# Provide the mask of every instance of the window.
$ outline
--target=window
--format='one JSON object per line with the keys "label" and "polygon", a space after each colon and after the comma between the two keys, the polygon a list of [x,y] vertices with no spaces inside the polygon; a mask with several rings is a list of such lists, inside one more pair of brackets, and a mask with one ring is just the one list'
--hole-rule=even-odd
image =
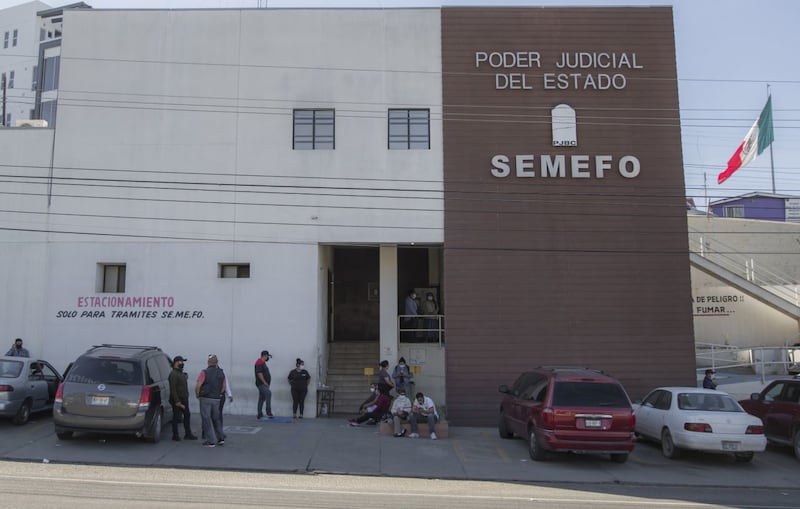
{"label": "window", "polygon": [[38,65],[34,65],[33,67],[32,76],[32,81],[31,90],[34,91],[37,89],[39,75],[38,77]]}
{"label": "window", "polygon": [[7,87],[10,89],[14,88],[15,75],[15,71],[11,70],[13,71],[9,71],[9,76],[8,83]]}
{"label": "window", "polygon": [[18,38],[18,30],[16,29],[13,30],[12,46],[16,47],[17,46]]}
{"label": "window", "polygon": [[40,118],[47,121],[49,127],[55,127],[56,118],[57,112],[57,101],[46,101],[41,103],[41,113]]}
{"label": "window", "polygon": [[60,56],[52,56],[44,59],[44,68],[42,90],[44,91],[54,90],[58,89],[60,61]]}
{"label": "window", "polygon": [[250,263],[247,264],[219,264],[219,278],[250,278]]}
{"label": "window", "polygon": [[729,206],[723,208],[723,217],[744,218],[744,206]]}
{"label": "window", "polygon": [[430,149],[430,112],[426,109],[390,109],[388,112],[388,147],[390,150],[395,149]]}
{"label": "window", "polygon": [[105,293],[125,293],[126,269],[126,264],[98,264],[98,292]]}
{"label": "window", "polygon": [[9,47],[9,35],[10,35],[8,31],[7,30],[4,34],[4,43],[3,47],[4,49]]}
{"label": "window", "polygon": [[298,150],[306,150],[335,149],[335,118],[333,109],[315,109],[313,110],[294,110],[293,143],[293,149]]}

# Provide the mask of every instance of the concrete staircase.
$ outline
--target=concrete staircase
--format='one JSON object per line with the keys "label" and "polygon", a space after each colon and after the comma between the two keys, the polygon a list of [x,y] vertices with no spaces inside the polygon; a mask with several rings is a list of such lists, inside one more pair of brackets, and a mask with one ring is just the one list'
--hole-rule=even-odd
{"label": "concrete staircase", "polygon": [[[347,342],[337,341],[330,344],[327,384],[335,389],[335,414],[342,416],[355,416],[359,406],[369,394],[369,384],[378,380],[377,373],[379,360],[379,345],[377,341],[357,341]],[[375,375],[370,377],[364,376],[364,368],[374,368]]]}

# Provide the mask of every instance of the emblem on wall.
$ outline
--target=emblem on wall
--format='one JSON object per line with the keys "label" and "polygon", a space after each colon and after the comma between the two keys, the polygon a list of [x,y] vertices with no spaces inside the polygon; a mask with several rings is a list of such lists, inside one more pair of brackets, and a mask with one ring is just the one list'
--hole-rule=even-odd
{"label": "emblem on wall", "polygon": [[557,104],[551,111],[552,139],[552,146],[577,146],[576,112],[573,108],[565,104]]}

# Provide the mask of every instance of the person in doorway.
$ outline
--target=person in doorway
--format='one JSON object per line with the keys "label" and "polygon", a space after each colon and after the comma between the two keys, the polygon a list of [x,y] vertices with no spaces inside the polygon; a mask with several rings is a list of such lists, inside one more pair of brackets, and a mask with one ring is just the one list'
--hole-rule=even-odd
{"label": "person in doorway", "polygon": [[403,339],[411,339],[415,337],[417,332],[418,318],[417,319],[418,311],[417,295],[414,289],[410,290],[405,299],[404,306],[403,331],[402,333]]}
{"label": "person in doorway", "polygon": [[[260,356],[255,362],[255,383],[259,393],[257,412],[257,419],[262,420],[266,416],[267,420],[273,418],[271,407],[271,375],[267,363],[272,356],[267,350],[263,350]],[[263,407],[265,413],[261,412]]]}
{"label": "person in doorway", "polygon": [[703,388],[708,389],[716,390],[717,386],[716,382],[714,380],[715,371],[711,369],[706,369],[703,381]]}
{"label": "person in doorway", "polygon": [[184,439],[189,440],[196,440],[197,436],[193,435],[191,428],[191,416],[189,408],[189,397],[187,377],[183,370],[186,359],[179,355],[174,358],[172,364],[172,369],[169,375],[168,380],[170,388],[170,402],[173,410],[172,427],[172,441],[181,441],[178,431],[178,425],[182,419],[184,430]]}
{"label": "person in doorway", "polygon": [[225,444],[225,436],[222,429],[219,412],[219,399],[225,395],[225,374],[218,366],[218,360],[216,355],[210,354],[207,361],[208,367],[199,374],[195,388],[195,395],[199,399],[203,433],[206,439],[202,444],[206,447],[213,447]]}
{"label": "person in doorway", "polygon": [[23,347],[23,340],[20,338],[16,338],[14,343],[9,350],[5,355],[11,357],[30,357],[29,351]]}
{"label": "person in doorway", "polygon": [[432,292],[427,292],[424,300],[421,305],[421,313],[424,317],[423,322],[424,335],[426,339],[437,339],[439,336],[439,329],[438,318],[439,308]]}
{"label": "person in doorway", "polygon": [[388,394],[378,391],[378,394],[374,404],[368,407],[366,412],[354,419],[350,419],[349,422],[350,426],[359,426],[366,422],[370,424],[376,424],[386,415],[390,408],[390,399]]}
{"label": "person in doorway", "polygon": [[379,372],[378,391],[383,394],[389,395],[390,391],[394,388],[394,382],[389,374],[388,369],[389,364],[387,360],[382,360],[379,365],[380,369]]}
{"label": "person in doorway", "polygon": [[412,405],[411,400],[407,397],[405,388],[397,388],[398,396],[392,403],[391,412],[393,420],[394,430],[394,437],[402,437],[406,434],[406,429],[402,427],[402,421],[408,419],[411,411]]}
{"label": "person in doorway", "polygon": [[418,438],[418,421],[423,420],[427,421],[431,439],[436,441],[437,437],[435,431],[435,425],[438,420],[438,414],[434,403],[430,397],[425,396],[422,392],[418,392],[413,403],[410,416],[411,430],[410,438]]}
{"label": "person in doorway", "polygon": [[408,393],[413,393],[412,386],[413,382],[413,375],[403,356],[401,357],[393,370],[392,376],[395,386],[395,390],[399,393],[401,389],[402,389]]}
{"label": "person in doorway", "polygon": [[288,376],[292,398],[292,408],[293,418],[303,418],[304,410],[304,402],[307,395],[310,378],[310,374],[304,367],[304,361],[298,357],[296,360],[296,368],[291,371]]}

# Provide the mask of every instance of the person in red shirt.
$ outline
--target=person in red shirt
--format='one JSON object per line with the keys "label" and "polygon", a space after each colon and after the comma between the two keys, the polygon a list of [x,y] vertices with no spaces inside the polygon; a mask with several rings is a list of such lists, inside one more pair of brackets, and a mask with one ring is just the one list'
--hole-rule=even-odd
{"label": "person in red shirt", "polygon": [[365,422],[371,421],[372,425],[378,422],[389,412],[390,404],[390,397],[385,393],[380,392],[377,397],[373,405],[368,406],[365,412],[357,418],[348,420],[350,426],[359,426]]}

